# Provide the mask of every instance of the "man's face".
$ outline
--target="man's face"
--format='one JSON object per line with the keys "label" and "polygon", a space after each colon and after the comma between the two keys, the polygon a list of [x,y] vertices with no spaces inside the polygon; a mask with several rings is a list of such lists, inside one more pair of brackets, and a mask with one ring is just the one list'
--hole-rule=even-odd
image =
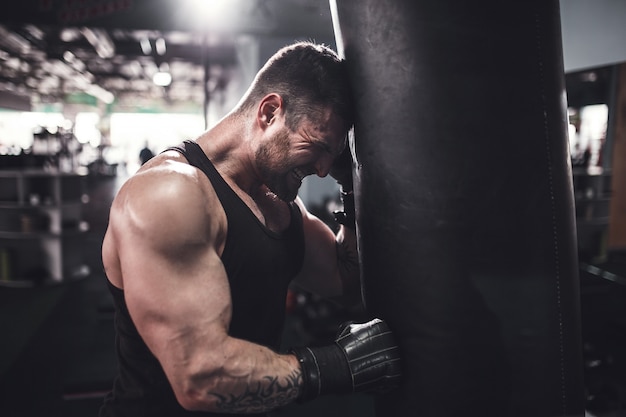
{"label": "man's face", "polygon": [[282,122],[275,132],[257,149],[256,156],[257,167],[264,183],[277,197],[284,201],[293,201],[297,195],[303,179],[312,173],[324,178],[328,174],[334,160],[344,148],[347,128],[341,120],[329,111],[317,124],[305,118],[294,132]]}

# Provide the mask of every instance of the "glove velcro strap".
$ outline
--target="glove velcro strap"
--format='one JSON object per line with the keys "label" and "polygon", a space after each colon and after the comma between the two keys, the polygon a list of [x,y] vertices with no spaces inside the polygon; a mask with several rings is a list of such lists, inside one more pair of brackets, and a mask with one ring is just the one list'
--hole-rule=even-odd
{"label": "glove velcro strap", "polygon": [[292,348],[291,351],[297,358],[301,368],[304,383],[300,390],[298,401],[303,402],[311,400],[319,396],[321,391],[320,372],[318,363],[311,349],[307,347],[302,347],[298,348]]}
{"label": "glove velcro strap", "polygon": [[299,401],[304,402],[313,399],[322,394],[343,394],[353,392],[353,383],[350,369],[346,361],[345,355],[340,347],[336,345],[330,345],[322,347],[313,347],[293,348],[291,351],[297,358],[301,366],[304,381],[304,385],[300,392]]}

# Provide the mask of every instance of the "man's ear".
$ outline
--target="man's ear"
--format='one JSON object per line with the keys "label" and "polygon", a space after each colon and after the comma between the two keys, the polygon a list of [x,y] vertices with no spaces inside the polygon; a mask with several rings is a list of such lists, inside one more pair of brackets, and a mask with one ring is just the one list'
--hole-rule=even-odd
{"label": "man's ear", "polygon": [[270,125],[275,119],[275,118],[279,113],[282,108],[282,98],[277,93],[272,93],[265,96],[261,101],[258,108],[257,117],[257,122],[260,128],[264,129]]}

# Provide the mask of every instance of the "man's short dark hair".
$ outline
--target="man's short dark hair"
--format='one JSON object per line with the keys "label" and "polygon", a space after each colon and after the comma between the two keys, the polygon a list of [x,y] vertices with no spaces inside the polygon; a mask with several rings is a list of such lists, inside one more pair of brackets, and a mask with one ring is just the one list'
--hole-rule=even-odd
{"label": "man's short dark hair", "polygon": [[266,95],[270,93],[276,93],[282,96],[287,126],[294,131],[302,119],[307,118],[315,123],[321,115],[320,111],[328,107],[340,117],[349,125],[354,121],[353,103],[345,61],[341,60],[335,52],[327,46],[310,42],[299,42],[282,48],[271,57],[257,74],[251,86],[242,102],[242,109],[248,109],[254,105]]}

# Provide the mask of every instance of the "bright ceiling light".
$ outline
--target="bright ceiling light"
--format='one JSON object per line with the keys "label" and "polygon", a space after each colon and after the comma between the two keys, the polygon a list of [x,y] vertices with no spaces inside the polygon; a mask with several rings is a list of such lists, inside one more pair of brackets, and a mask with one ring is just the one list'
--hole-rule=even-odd
{"label": "bright ceiling light", "polygon": [[214,0],[210,1],[204,0],[188,0],[194,12],[194,15],[199,16],[205,21],[209,21],[213,23],[222,22],[230,7],[233,7],[232,1],[224,0]]}
{"label": "bright ceiling light", "polygon": [[63,59],[68,63],[72,63],[74,62],[76,57],[75,56],[71,51],[67,51],[66,49],[63,54]]}
{"label": "bright ceiling light", "polygon": [[163,87],[169,86],[171,84],[172,78],[171,74],[168,72],[160,71],[156,73],[155,73],[153,77],[153,81],[155,85]]}
{"label": "bright ceiling light", "polygon": [[85,27],[86,28],[82,28],[81,32],[85,38],[94,48],[96,52],[100,58],[107,59],[112,58],[115,54],[115,45],[110,37],[106,31],[99,29],[93,29]]}
{"label": "bright ceiling light", "polygon": [[166,43],[164,38],[158,38],[155,42],[155,46],[157,54],[160,55],[164,55],[166,52]]}
{"label": "bright ceiling light", "polygon": [[140,41],[140,46],[144,55],[150,55],[152,52],[152,48],[150,42],[148,38],[142,38]]}

